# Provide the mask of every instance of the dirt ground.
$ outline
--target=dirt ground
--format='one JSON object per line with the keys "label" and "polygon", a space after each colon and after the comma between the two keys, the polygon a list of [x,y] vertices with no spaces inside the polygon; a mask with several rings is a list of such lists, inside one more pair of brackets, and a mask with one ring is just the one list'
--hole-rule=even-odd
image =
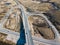
{"label": "dirt ground", "polygon": [[[31,31],[32,35],[37,36],[37,37],[41,37],[42,36],[43,38],[45,38],[45,39],[50,39],[51,40],[54,39],[54,34],[53,31],[50,28],[48,28],[48,25],[46,24],[46,21],[43,20],[44,19],[38,16],[32,16],[29,18],[29,24],[30,24]],[[31,20],[31,19],[33,19]],[[40,36],[39,35],[40,34]],[[33,21],[32,21],[33,20]]]}
{"label": "dirt ground", "polygon": [[[25,1],[21,0],[23,1],[19,0],[21,4],[22,4],[26,7],[27,11],[33,12],[34,11],[38,12],[36,11],[41,12],[46,12],[54,8],[52,6],[50,3],[37,3],[30,1]],[[28,2],[29,2],[29,3],[28,4]]]}
{"label": "dirt ground", "polygon": [[[28,21],[29,21],[29,24],[30,24],[30,29],[31,29],[32,36],[35,36],[40,38],[41,37],[45,39],[52,40],[55,39],[55,35],[54,35],[54,32],[51,30],[51,28],[48,27],[48,25],[47,25],[46,21],[41,17],[40,16],[31,16],[31,17],[29,17]],[[19,0],[21,2],[21,4],[23,4],[23,6],[25,6],[27,12],[28,11],[28,12],[47,12],[50,13],[56,17],[55,20],[57,20],[58,22],[60,22],[60,10],[51,10],[54,9],[50,3],[36,3],[36,2],[32,2],[32,0]],[[6,23],[4,24],[4,28],[6,28],[16,32],[19,32],[20,30],[19,29],[20,29],[20,15],[21,15],[21,12],[19,12],[19,9],[17,10],[15,9],[13,12],[9,17]],[[6,13],[12,7],[16,6],[16,3],[13,1],[12,0],[9,1],[9,0],[4,0],[4,2],[3,1],[2,2],[0,1],[0,21],[5,16]],[[17,45],[13,42],[8,40],[6,40],[7,35],[5,34],[0,33],[0,45]],[[57,3],[59,7],[60,6],[60,0],[58,1],[57,0],[50,0],[50,2],[54,2]],[[7,1],[9,4],[11,3],[11,5],[8,6],[6,3]],[[60,25],[57,26],[59,28],[60,31]],[[16,15],[15,14],[18,14],[18,16],[16,17]],[[45,44],[42,44],[42,45],[45,45]],[[16,13],[14,14],[14,13]],[[12,26],[12,25],[14,25]],[[41,43],[39,45],[41,44]],[[12,2],[13,2],[13,3]]]}

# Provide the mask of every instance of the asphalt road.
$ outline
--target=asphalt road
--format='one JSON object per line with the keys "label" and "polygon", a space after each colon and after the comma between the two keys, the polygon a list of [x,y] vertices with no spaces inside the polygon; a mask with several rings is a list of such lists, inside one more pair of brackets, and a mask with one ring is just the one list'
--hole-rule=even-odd
{"label": "asphalt road", "polygon": [[[29,16],[34,15],[38,15],[42,17],[46,20],[50,27],[50,29],[51,27],[54,32],[57,40],[58,37],[59,39],[59,34],[57,30],[54,25],[50,22],[46,16],[42,14],[34,14],[28,13],[26,12],[24,6],[21,4],[16,0],[14,0],[17,4],[20,9],[21,9],[22,15],[21,16],[23,20],[24,29],[25,33],[26,41],[26,45],[34,45],[33,40],[36,40],[41,42],[48,43],[52,45],[56,45],[54,44],[59,45],[60,45],[60,43],[56,42],[56,40],[52,41],[48,41],[43,39],[38,39],[35,37],[32,38],[32,36],[30,32],[30,29],[28,23],[28,17]],[[1,33],[10,34],[17,35],[15,36],[20,36],[20,33],[9,30],[1,27],[1,25],[3,25],[6,21],[8,19],[9,15],[12,11],[12,8],[6,15],[3,19],[0,24],[0,31]],[[27,17],[27,13],[29,15]]]}

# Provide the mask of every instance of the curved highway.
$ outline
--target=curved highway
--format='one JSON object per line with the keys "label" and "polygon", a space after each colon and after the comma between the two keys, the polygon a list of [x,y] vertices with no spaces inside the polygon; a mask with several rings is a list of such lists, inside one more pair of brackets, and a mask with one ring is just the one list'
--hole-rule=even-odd
{"label": "curved highway", "polygon": [[[56,28],[55,27],[48,19],[45,15],[41,14],[28,13],[27,14],[26,10],[22,4],[20,4],[18,0],[14,0],[17,4],[18,8],[20,8],[22,13],[21,18],[22,16],[24,29],[25,31],[26,43],[25,45],[34,45],[33,40],[34,40],[45,43],[53,45],[60,45],[60,43],[56,41],[59,37],[59,34]],[[38,15],[42,17],[46,20],[50,27],[54,32],[55,34],[56,40],[49,40],[51,41],[47,40],[38,38],[38,40],[36,37],[32,37],[29,26],[28,21],[28,17],[32,15]],[[4,23],[5,23],[9,16],[9,14],[11,14],[13,8],[11,9],[10,9],[9,13],[8,11],[6,15],[2,20],[0,24],[0,32],[6,34],[11,34],[15,35],[19,37],[20,35],[20,33],[9,30],[2,27]],[[1,25],[2,25],[2,26],[1,27]]]}

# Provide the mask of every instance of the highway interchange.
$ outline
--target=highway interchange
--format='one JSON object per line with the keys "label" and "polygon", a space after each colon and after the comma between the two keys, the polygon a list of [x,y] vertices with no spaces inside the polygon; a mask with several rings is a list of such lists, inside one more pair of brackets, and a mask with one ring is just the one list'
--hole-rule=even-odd
{"label": "highway interchange", "polygon": [[[44,14],[40,13],[39,14],[31,13],[26,12],[26,10],[22,4],[20,4],[18,0],[14,0],[17,4],[18,8],[22,10],[21,11],[22,15],[21,16],[23,20],[24,29],[25,31],[26,40],[26,44],[24,45],[34,45],[33,39],[34,40],[45,43],[53,45],[60,45],[60,42],[59,44],[58,39],[60,39],[60,35],[56,28],[55,27],[48,19]],[[32,38],[31,34],[28,22],[28,17],[32,15],[38,15],[44,18],[47,22],[52,30],[54,31],[55,35],[55,40],[48,40],[41,38],[36,38],[34,35]],[[17,32],[12,31],[8,29],[3,28],[4,23],[6,22],[9,16],[12,12],[12,11],[14,8],[14,7],[9,10],[1,21],[0,24],[0,32],[6,34],[12,34],[17,36],[18,38],[20,34]]]}

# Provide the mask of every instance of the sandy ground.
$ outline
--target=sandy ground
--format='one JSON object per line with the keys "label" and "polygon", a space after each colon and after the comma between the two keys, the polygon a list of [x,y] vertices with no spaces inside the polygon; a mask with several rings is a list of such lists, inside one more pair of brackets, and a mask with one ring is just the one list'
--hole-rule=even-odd
{"label": "sandy ground", "polygon": [[[28,20],[30,25],[30,28],[31,28],[31,33],[32,33],[32,36],[35,36],[40,38],[41,37],[45,39],[52,40],[55,38],[55,36],[53,32],[50,28],[48,28],[46,21],[42,17],[39,17],[39,16],[32,16]],[[53,10],[53,11],[51,11],[53,9],[52,5],[50,3],[36,3],[36,2],[32,2],[32,0],[19,0],[21,2],[21,4],[23,4],[28,12],[29,11],[29,12],[35,12],[38,11],[38,12],[48,12],[48,11],[51,11],[50,13],[53,14],[54,16],[56,16],[56,20],[60,22],[60,11],[59,10]],[[20,24],[20,21],[19,20],[20,20],[20,15],[21,15],[21,12],[19,12],[19,9],[17,10],[17,9],[13,10],[13,13],[12,14],[11,13],[7,21],[4,25],[4,28],[6,28],[16,32],[19,32],[19,29],[20,29],[20,25],[19,25]],[[3,0],[3,1],[0,1],[0,20],[5,16],[5,13],[12,7],[16,6],[16,3],[12,0],[9,1],[9,0]],[[17,45],[14,43],[14,41],[10,41],[9,39],[11,38],[11,36],[13,37],[13,35],[8,35],[8,36],[5,34],[0,33],[0,43],[1,45]],[[60,0],[58,1],[57,0],[50,0],[50,2],[55,2],[56,3],[59,4],[60,7]],[[36,43],[36,45],[48,45],[43,43],[45,43],[37,42],[37,41],[34,41]],[[8,6],[8,5],[5,4],[8,2],[8,3],[11,3],[11,5]],[[60,28],[60,25],[58,27]],[[17,16],[15,14],[17,14]],[[16,39],[14,38],[14,40]],[[14,2],[12,3],[12,2]],[[16,13],[14,14],[14,13]],[[3,1],[4,1],[4,2]],[[16,36],[15,36],[16,37]]]}
{"label": "sandy ground", "polygon": [[[46,12],[54,8],[50,5],[52,4],[46,3],[37,3],[30,1],[25,1],[21,0],[23,1],[19,0],[21,3],[22,4],[26,7],[27,11],[31,11],[29,12],[34,11],[38,12],[36,11],[41,12]],[[28,2],[29,2],[29,3],[28,4]]]}
{"label": "sandy ground", "polygon": [[[38,16],[31,16],[31,18],[29,18],[30,28],[31,28],[31,33],[32,33],[32,35],[39,37],[42,36],[43,38],[45,38],[45,39],[50,39],[51,40],[51,39],[54,39],[54,34],[53,31],[50,28],[49,29],[47,24],[46,21],[43,20],[44,19]],[[40,36],[39,36],[40,33]],[[31,20],[31,19],[33,19]],[[33,20],[33,21],[32,21]]]}
{"label": "sandy ground", "polygon": [[[12,0],[8,1],[10,0],[4,0],[0,1],[0,20],[3,18],[10,8],[16,6],[16,3]],[[13,2],[13,3],[12,4],[12,2]]]}
{"label": "sandy ground", "polygon": [[[21,19],[20,21],[21,10],[20,13],[18,8],[17,8],[12,11],[12,15],[11,13],[8,19],[4,25],[4,27],[11,30],[16,32],[20,32],[20,23]],[[16,16],[16,14],[17,14],[17,15]]]}
{"label": "sandy ground", "polygon": [[[20,32],[20,25],[19,24],[20,24],[20,12],[19,12],[19,9],[15,9],[12,11],[12,14],[11,13],[9,17],[5,24],[3,25],[3,27],[11,30],[16,32]],[[9,9],[11,9],[11,7],[13,7],[16,6],[16,3],[13,0],[2,0],[2,1],[0,1],[0,20],[2,20],[2,18],[5,16],[6,13],[9,11]],[[14,35],[6,35],[6,34],[0,33],[0,45],[16,45],[16,43],[19,38],[17,38],[17,36],[14,36]],[[17,16],[14,15],[15,12],[17,14]],[[13,38],[13,39],[12,38]],[[16,39],[17,38],[17,39]]]}

